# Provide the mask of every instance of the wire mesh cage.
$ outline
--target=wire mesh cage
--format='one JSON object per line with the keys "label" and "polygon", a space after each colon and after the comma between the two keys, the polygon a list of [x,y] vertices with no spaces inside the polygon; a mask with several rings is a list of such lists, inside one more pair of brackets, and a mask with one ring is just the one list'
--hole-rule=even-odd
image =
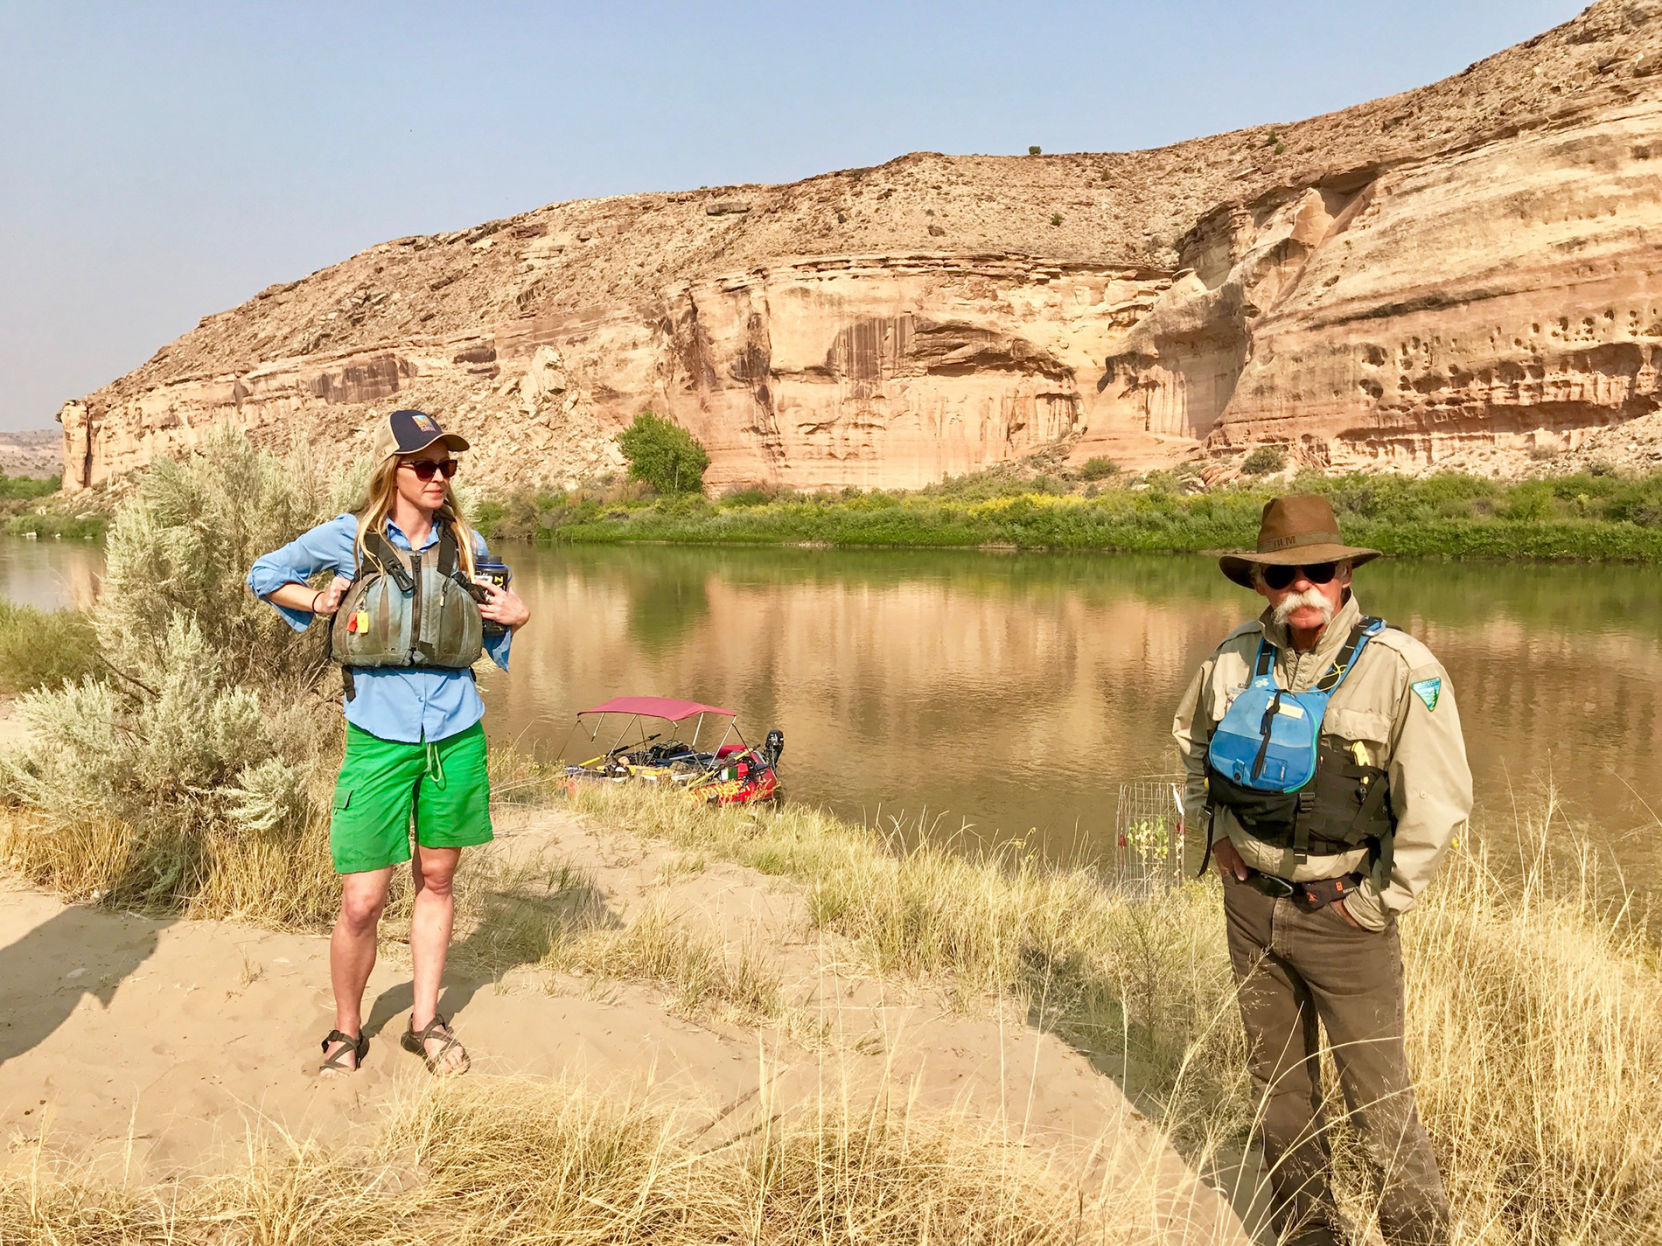
{"label": "wire mesh cage", "polygon": [[1173,886],[1183,881],[1185,857],[1185,832],[1183,806],[1184,775],[1168,774],[1136,779],[1119,784],[1112,861],[1114,881],[1123,888],[1144,893]]}

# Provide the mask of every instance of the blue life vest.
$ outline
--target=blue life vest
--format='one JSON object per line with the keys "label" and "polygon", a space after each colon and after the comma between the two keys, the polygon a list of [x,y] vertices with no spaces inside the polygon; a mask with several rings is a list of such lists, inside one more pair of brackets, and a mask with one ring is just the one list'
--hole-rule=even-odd
{"label": "blue life vest", "polygon": [[1259,791],[1287,793],[1303,788],[1315,775],[1321,727],[1328,702],[1353,667],[1369,638],[1385,626],[1382,619],[1366,618],[1357,625],[1329,671],[1309,691],[1296,692],[1278,688],[1274,673],[1274,648],[1261,637],[1252,682],[1237,697],[1215,729],[1208,748],[1208,766],[1243,787]]}
{"label": "blue life vest", "polygon": [[[1386,627],[1383,619],[1364,617],[1354,627],[1331,667],[1310,690],[1295,692],[1277,687],[1274,671],[1275,648],[1261,637],[1250,684],[1237,696],[1213,731],[1207,750],[1208,813],[1213,814],[1219,805],[1229,809],[1248,833],[1276,845],[1292,847],[1300,860],[1312,849],[1334,851],[1365,842],[1376,844],[1375,856],[1389,868],[1391,819],[1386,772],[1346,756],[1335,756],[1322,746],[1321,731],[1328,703],[1356,663],[1368,640]],[[1204,871],[1214,838],[1209,820]]]}

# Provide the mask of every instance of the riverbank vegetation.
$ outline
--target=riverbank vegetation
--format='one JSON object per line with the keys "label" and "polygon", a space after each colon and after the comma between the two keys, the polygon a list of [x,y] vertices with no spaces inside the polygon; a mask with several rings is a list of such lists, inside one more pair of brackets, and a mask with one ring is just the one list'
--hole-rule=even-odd
{"label": "riverbank vegetation", "polygon": [[[1503,868],[1481,850],[1455,852],[1422,907],[1403,923],[1410,1044],[1421,1108],[1449,1185],[1459,1243],[1653,1242],[1662,1231],[1662,1106],[1651,1092],[1662,1066],[1662,975],[1653,938],[1595,866],[1591,851],[1549,803],[1526,822],[1523,869]],[[728,859],[803,888],[812,925],[848,940],[865,973],[939,990],[965,1011],[1004,1006],[1084,1050],[1103,1074],[1120,1082],[1198,1171],[1244,1143],[1251,1112],[1215,882],[1193,883],[1144,899],[1117,892],[1088,867],[1069,867],[1021,853],[967,854],[897,830],[849,824],[813,809],[707,810],[671,796],[594,786],[576,804],[598,828],[677,844],[701,859]],[[621,1151],[574,1146],[564,1179],[583,1186],[681,1147],[662,1120],[637,1106],[617,1114],[571,1087],[486,1082],[420,1108],[443,1130],[390,1129],[370,1164],[309,1149],[240,1175],[259,1192],[253,1203],[238,1201],[239,1182],[207,1181],[185,1193],[14,1182],[0,1197],[43,1217],[90,1215],[148,1233],[214,1213],[238,1222],[279,1204],[329,1224],[323,1203],[271,1201],[269,1184],[296,1164],[313,1175],[282,1190],[354,1179],[418,1151],[422,1176],[412,1185],[418,1217],[441,1213],[428,1196],[443,1188],[469,1206],[545,1196],[510,1177],[511,1164],[449,1167],[494,1134],[497,1095],[550,1106],[538,1119],[568,1119],[560,1105],[631,1130]],[[462,897],[461,938],[527,942],[497,949],[504,964],[520,964],[538,946],[548,970],[657,982],[677,1010],[751,1025],[781,1025],[780,982],[765,950],[708,947],[650,913],[625,929],[598,932],[572,915],[593,900],[580,878],[562,876],[543,905],[490,910],[513,886]],[[996,1206],[1028,1206],[1009,1183],[1055,1197],[1047,1176],[1010,1165],[1001,1134],[982,1123],[972,1140],[920,1121],[921,1137],[949,1146]],[[1365,1222],[1373,1195],[1356,1135],[1340,1125],[1336,1159],[1345,1209]],[[930,1205],[926,1166],[861,1173],[855,1186],[889,1185],[899,1200]],[[870,1153],[860,1120],[820,1120],[836,1153]],[[704,1205],[676,1186],[654,1183],[644,1200],[670,1219]],[[268,888],[294,885],[296,862],[268,859],[258,867]],[[372,1223],[391,1210],[366,1193],[354,1205]],[[326,879],[327,859],[317,850],[297,867]],[[799,1145],[803,1120],[788,1115],[773,1122]],[[1074,1215],[1108,1213],[1069,1194]],[[440,1133],[455,1139],[455,1150],[423,1150]],[[1027,1222],[1042,1242],[1060,1221]],[[7,853],[40,853],[11,839]],[[1345,1116],[1330,1080],[1332,1113]],[[531,1165],[541,1151],[511,1151]]]}
{"label": "riverbank vegetation", "polygon": [[1662,557],[1662,472],[1643,477],[1594,472],[1510,483],[1456,474],[1414,478],[1385,475],[1303,476],[1271,485],[1256,481],[1203,491],[1189,479],[1172,473],[1099,476],[1106,484],[1072,482],[1049,476],[1021,478],[994,472],[955,480],[913,493],[852,490],[806,494],[763,488],[737,489],[716,500],[699,495],[639,497],[629,488],[610,485],[558,493],[528,493],[484,502],[476,514],[487,537],[544,543],[644,541],[713,544],[791,544],[925,548],[1002,547],[1025,549],[1191,552],[1249,546],[1255,541],[1261,507],[1270,496],[1297,488],[1329,496],[1348,540],[1399,555],[1640,561]]}
{"label": "riverbank vegetation", "polygon": [[41,477],[12,476],[0,471],[0,502],[31,501],[56,493],[61,486],[61,476]]}
{"label": "riverbank vegetation", "polygon": [[104,539],[108,517],[96,508],[82,505],[69,508],[58,495],[62,476],[41,477],[9,477],[0,472],[0,518],[7,532],[14,535],[97,541]]}

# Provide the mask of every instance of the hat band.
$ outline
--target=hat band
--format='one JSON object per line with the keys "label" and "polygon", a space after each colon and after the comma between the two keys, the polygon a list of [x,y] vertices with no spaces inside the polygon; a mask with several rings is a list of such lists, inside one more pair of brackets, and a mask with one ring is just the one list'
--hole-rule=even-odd
{"label": "hat band", "polygon": [[1258,544],[1257,553],[1270,553],[1289,548],[1309,545],[1344,544],[1337,530],[1330,532],[1297,534],[1285,537],[1261,539]]}

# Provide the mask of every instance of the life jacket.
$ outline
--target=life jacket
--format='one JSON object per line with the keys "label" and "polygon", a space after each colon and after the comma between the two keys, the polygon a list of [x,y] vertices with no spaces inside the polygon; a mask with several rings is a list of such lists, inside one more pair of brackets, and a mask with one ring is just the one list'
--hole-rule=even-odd
{"label": "life jacket", "polygon": [[1381,882],[1389,875],[1395,820],[1390,807],[1388,774],[1321,734],[1328,702],[1354,666],[1369,639],[1385,627],[1383,619],[1364,617],[1354,627],[1333,664],[1312,689],[1298,693],[1278,688],[1274,678],[1274,648],[1261,637],[1252,679],[1214,729],[1206,756],[1208,832],[1202,873],[1210,856],[1216,810],[1226,808],[1247,833],[1278,848],[1291,848],[1300,863],[1312,852],[1322,855],[1341,853],[1365,844],[1371,848],[1372,868]]}
{"label": "life jacket", "polygon": [[381,531],[365,534],[352,585],[346,591],[331,628],[330,659],[342,665],[348,700],[354,693],[351,668],[470,668],[482,654],[482,621],[473,587],[465,578],[454,533],[446,524],[435,545],[418,554],[396,548]]}

